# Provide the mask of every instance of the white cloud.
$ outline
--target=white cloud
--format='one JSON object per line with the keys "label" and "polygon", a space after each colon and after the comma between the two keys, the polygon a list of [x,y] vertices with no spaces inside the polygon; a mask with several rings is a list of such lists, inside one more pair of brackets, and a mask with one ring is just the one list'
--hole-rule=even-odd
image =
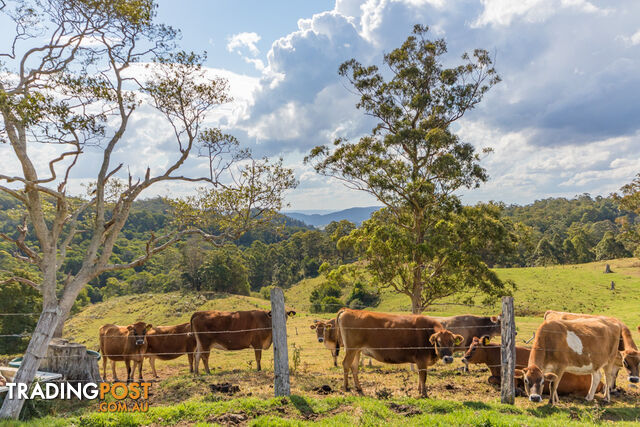
{"label": "white cloud", "polygon": [[228,38],[227,49],[230,52],[239,52],[244,48],[248,49],[251,54],[255,56],[259,54],[260,51],[256,45],[261,39],[261,38],[257,33],[253,32],[240,32],[242,33],[235,34]]}
{"label": "white cloud", "polygon": [[486,25],[501,26],[509,26],[516,18],[520,18],[527,22],[542,22],[558,12],[561,9],[570,9],[584,13],[608,13],[608,10],[599,8],[590,2],[585,0],[520,0],[516,1],[510,0],[481,0],[484,7],[482,14],[476,19],[473,25],[477,27],[481,27]]}

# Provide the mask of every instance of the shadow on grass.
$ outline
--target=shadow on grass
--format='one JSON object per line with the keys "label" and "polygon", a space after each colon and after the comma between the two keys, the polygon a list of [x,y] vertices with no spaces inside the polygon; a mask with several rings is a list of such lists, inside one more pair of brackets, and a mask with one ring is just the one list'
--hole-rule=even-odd
{"label": "shadow on grass", "polygon": [[640,407],[624,407],[610,408],[594,406],[574,406],[566,408],[560,408],[547,405],[543,405],[536,408],[526,409],[530,415],[540,418],[544,418],[553,416],[557,414],[567,414],[570,418],[593,422],[601,420],[614,421],[636,421],[640,420]]}
{"label": "shadow on grass", "polygon": [[312,415],[315,415],[315,411],[313,409],[309,404],[307,398],[297,395],[290,395],[290,399],[295,408],[306,418]]}
{"label": "shadow on grass", "polygon": [[489,410],[493,409],[493,408],[485,403],[476,401],[463,401],[462,405],[467,408],[477,410]]}

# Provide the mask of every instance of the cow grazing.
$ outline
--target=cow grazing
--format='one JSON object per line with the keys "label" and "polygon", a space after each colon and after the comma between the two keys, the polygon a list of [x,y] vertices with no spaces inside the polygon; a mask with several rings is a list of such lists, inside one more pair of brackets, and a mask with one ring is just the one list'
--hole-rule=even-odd
{"label": "cow grazing", "polygon": [[[206,311],[196,312],[192,315],[190,323],[192,332],[196,340],[196,351],[194,372],[197,376],[199,372],[199,362],[202,357],[206,373],[210,373],[208,362],[211,347],[224,350],[238,350],[253,348],[258,371],[261,371],[261,359],[262,351],[269,348],[272,342],[272,333],[271,312],[260,310],[228,312],[220,311]],[[287,311],[287,317],[295,315],[295,311]]]}
{"label": "cow grazing", "polygon": [[419,373],[418,389],[422,396],[427,396],[426,387],[427,368],[436,363],[439,357],[447,364],[453,361],[453,348],[463,342],[464,338],[447,330],[435,319],[420,315],[397,315],[342,308],[337,315],[337,323],[345,353],[343,361],[345,391],[349,391],[348,377],[351,370],[356,390],[361,393],[362,389],[358,377],[358,366],[361,353],[371,357],[381,362],[393,364],[412,363],[417,365]]}
{"label": "cow grazing", "polygon": [[[107,358],[111,361],[112,372],[114,381],[118,381],[115,366],[117,361],[124,361],[127,371],[127,382],[132,381],[136,367],[138,366],[139,380],[142,380],[142,366],[144,355],[147,349],[148,344],[146,335],[148,330],[153,326],[144,322],[138,322],[131,325],[125,326],[119,326],[112,324],[106,324],[100,328],[99,333],[100,350],[102,354],[103,362],[103,376],[106,381],[107,376],[106,371]],[[130,367],[133,360],[133,369]]]}
{"label": "cow grazing", "polygon": [[620,358],[621,363],[617,363],[613,375],[614,380],[611,386],[611,390],[615,390],[616,386],[615,382],[618,374],[619,367],[624,366],[627,370],[629,375],[628,378],[629,382],[634,383],[640,382],[640,353],[634,341],[630,330],[625,324],[615,317],[564,312],[549,310],[545,313],[545,319],[562,319],[567,320],[583,318],[600,318],[620,323],[621,333],[619,344]]}
{"label": "cow grazing", "polygon": [[592,401],[601,377],[601,368],[605,374],[605,400],[610,401],[610,385],[613,380],[612,373],[615,366],[620,334],[620,323],[605,319],[593,318],[583,318],[573,320],[545,320],[536,332],[527,367],[521,370],[516,370],[516,377],[524,379],[525,389],[531,401],[540,402],[545,381],[550,381],[550,403],[553,404],[559,401],[557,391],[559,384],[565,372],[584,375],[591,374],[592,379],[590,389],[586,397],[587,401]]}
{"label": "cow grazing", "polygon": [[169,326],[158,326],[151,328],[147,334],[147,340],[148,344],[145,356],[149,358],[149,361],[154,377],[158,378],[155,366],[155,362],[156,358],[162,360],[170,360],[175,359],[185,354],[188,356],[190,372],[193,372],[193,366],[194,354],[196,347],[196,341],[191,331],[190,322],[177,325]]}
{"label": "cow grazing", "polygon": [[332,319],[328,321],[321,321],[317,320],[309,327],[313,330],[315,330],[318,342],[322,343],[326,348],[330,350],[333,358],[334,366],[337,367],[337,359],[340,349],[340,342],[339,331],[336,325],[336,319]]}
{"label": "cow grazing", "polygon": [[[487,336],[480,338],[474,337],[470,346],[463,359],[463,363],[486,364],[492,374],[487,381],[491,384],[500,384],[501,378],[501,348],[500,344],[490,343],[490,338]],[[558,386],[557,393],[561,395],[576,394],[585,397],[591,388],[591,375],[576,375],[569,373],[565,373],[562,378]],[[516,346],[516,369],[523,369],[527,366],[531,349],[524,347]],[[545,381],[544,393],[549,393],[549,383]],[[604,385],[601,381],[596,392],[600,392]],[[520,388],[522,384],[517,384]],[[518,382],[522,383],[521,379]]]}

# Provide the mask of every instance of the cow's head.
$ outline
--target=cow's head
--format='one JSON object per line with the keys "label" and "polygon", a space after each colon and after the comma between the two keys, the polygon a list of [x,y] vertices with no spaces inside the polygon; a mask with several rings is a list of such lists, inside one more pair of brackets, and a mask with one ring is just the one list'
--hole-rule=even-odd
{"label": "cow's head", "polygon": [[320,321],[316,320],[310,327],[311,329],[316,331],[316,334],[318,342],[323,343],[325,339],[325,330],[329,330],[332,326],[327,322]]}
{"label": "cow's head", "polygon": [[[291,311],[286,311],[286,313],[285,320],[286,320],[290,317],[294,317],[292,316],[296,315],[296,311],[290,310]],[[270,319],[272,316],[272,312],[268,310],[267,315]]]}
{"label": "cow's head", "polygon": [[435,332],[430,336],[429,341],[434,347],[437,356],[442,359],[443,362],[448,364],[453,362],[453,348],[460,345],[465,341],[463,336],[454,334],[448,330],[440,330]]}
{"label": "cow's head", "polygon": [[472,361],[474,356],[478,350],[489,345],[490,341],[490,336],[486,335],[481,338],[474,337],[467,352],[464,355],[462,359],[463,363],[468,363]]}
{"label": "cow's head", "polygon": [[553,373],[548,373],[544,374],[540,368],[534,364],[526,368],[515,370],[515,378],[523,380],[525,387],[525,391],[528,396],[530,401],[535,402],[542,402],[542,396],[545,381],[550,382],[550,387],[553,382],[557,380],[557,375]]}
{"label": "cow's head", "polygon": [[636,350],[626,350],[621,353],[624,367],[626,368],[629,374],[628,380],[632,383],[636,383],[640,382],[640,351]]}
{"label": "cow's head", "polygon": [[137,322],[137,323],[127,326],[128,332],[129,330],[129,335],[133,337],[135,341],[135,346],[141,346],[145,344],[147,331],[151,329],[153,326],[144,322]]}

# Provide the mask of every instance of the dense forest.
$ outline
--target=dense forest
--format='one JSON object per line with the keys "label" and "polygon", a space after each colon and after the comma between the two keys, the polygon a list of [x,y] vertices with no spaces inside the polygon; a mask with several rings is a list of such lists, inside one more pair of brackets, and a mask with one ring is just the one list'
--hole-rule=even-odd
{"label": "dense forest", "polygon": [[[375,290],[368,288],[365,279],[350,276],[348,271],[336,271],[338,266],[351,264],[357,259],[353,249],[337,242],[356,228],[349,220],[334,221],[323,229],[317,229],[292,218],[281,216],[274,222],[248,232],[233,244],[217,247],[196,238],[189,239],[166,250],[138,268],[104,274],[90,283],[78,298],[75,309],[116,296],[136,293],[182,291],[234,293],[248,295],[252,292],[268,296],[269,286],[289,287],[302,279],[324,275],[327,279],[310,297],[313,311],[332,311],[325,306],[354,303],[374,306],[378,302]],[[516,250],[505,253],[488,248],[483,257],[488,266],[511,267],[578,263],[640,255],[640,244],[629,231],[640,227],[640,217],[631,212],[620,210],[615,199],[583,195],[572,199],[554,198],[540,200],[525,206],[502,206],[502,220],[512,232]],[[137,201],[114,251],[114,262],[128,262],[143,254],[152,229],[157,233],[173,228],[170,204],[160,198]],[[0,312],[38,312],[39,297],[36,291],[23,284],[12,282],[0,287]],[[0,280],[7,275],[18,275],[38,281],[37,273],[13,256],[15,248],[11,243],[0,240]],[[14,200],[0,194],[0,232],[12,236],[23,222]],[[65,273],[74,272],[81,263],[86,243],[79,232],[70,248],[70,254],[61,270]],[[19,333],[33,329],[35,318],[27,320],[9,317],[1,319],[0,334]],[[21,338],[4,341],[1,350],[20,347]],[[344,281],[350,281],[350,294],[343,295]]]}

